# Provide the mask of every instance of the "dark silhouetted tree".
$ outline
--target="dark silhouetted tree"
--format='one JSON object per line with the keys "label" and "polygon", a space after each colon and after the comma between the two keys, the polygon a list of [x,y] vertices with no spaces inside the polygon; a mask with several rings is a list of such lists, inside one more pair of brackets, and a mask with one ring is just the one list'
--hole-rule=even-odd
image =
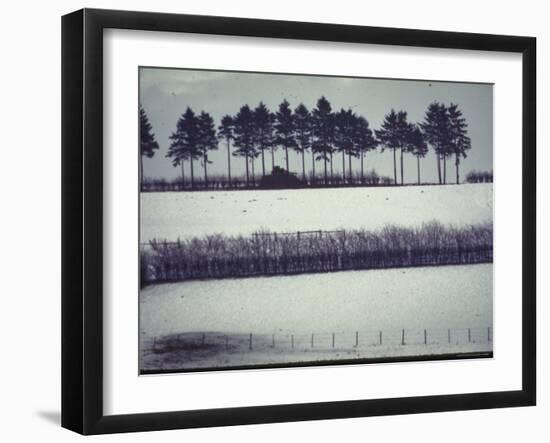
{"label": "dark silhouetted tree", "polygon": [[214,121],[210,114],[204,111],[202,111],[198,118],[198,144],[197,149],[202,158],[204,173],[204,185],[206,189],[208,185],[207,165],[211,163],[208,158],[209,151],[216,150],[218,149],[218,143]]}
{"label": "dark silhouetted tree", "polygon": [[334,141],[334,119],[331,106],[328,100],[323,95],[317,102],[317,107],[312,112],[312,126],[313,138],[312,151],[315,155],[315,160],[324,160],[324,180],[326,186],[328,183],[327,164],[330,160],[333,148],[332,145]]}
{"label": "dark silhouetted tree", "polygon": [[392,109],[389,114],[386,115],[381,129],[375,131],[377,139],[382,147],[382,151],[386,148],[392,149],[393,153],[394,169],[394,184],[397,184],[397,165],[396,154],[398,148],[400,150],[401,168],[401,184],[404,184],[404,177],[403,156],[406,144],[407,135],[409,130],[409,124],[407,121],[407,112],[403,111],[396,112]]}
{"label": "dark silhouetted tree", "polygon": [[254,141],[257,152],[261,154],[262,172],[262,177],[265,177],[265,150],[270,149],[274,143],[274,135],[271,114],[263,102],[260,102],[254,111]]}
{"label": "dark silhouetted tree", "polygon": [[234,138],[234,128],[233,119],[230,115],[226,115],[221,119],[221,124],[218,128],[218,138],[226,141],[227,146],[228,178],[229,186],[231,186],[231,143]]}
{"label": "dark silhouetted tree", "polygon": [[289,173],[289,162],[288,149],[293,149],[296,145],[294,130],[294,121],[291,108],[288,101],[286,99],[279,105],[279,109],[276,115],[275,131],[276,135],[275,143],[283,147],[285,151],[286,165],[287,170]]}
{"label": "dark silhouetted tree", "polygon": [[458,105],[451,103],[447,109],[448,111],[450,139],[450,152],[454,153],[455,157],[456,179],[456,184],[460,184],[459,167],[461,158],[467,158],[467,151],[471,149],[471,140],[467,133],[467,124],[462,112],[458,107]]}
{"label": "dark silhouetted tree", "polygon": [[302,171],[304,184],[307,182],[305,168],[305,152],[311,148],[312,132],[312,120],[311,115],[306,106],[301,103],[295,110],[294,113],[296,140],[295,150],[301,154],[302,162]]}
{"label": "dark silhouetted tree", "polygon": [[358,117],[353,112],[351,109],[346,110],[342,109],[334,116],[335,129],[334,132],[334,144],[337,149],[342,155],[342,178],[344,183],[346,182],[345,169],[345,156],[348,155],[348,176],[350,183],[352,180],[352,171],[351,158],[358,156],[357,146],[354,142],[354,135]]}
{"label": "dark silhouetted tree", "polygon": [[[277,149],[277,145],[275,135],[273,132],[273,139],[271,145],[271,169],[273,170],[275,167],[275,152]],[[274,113],[270,113],[270,120],[271,126],[274,130],[277,119],[276,118],[276,114]]]}
{"label": "dark silhouetted tree", "polygon": [[[425,114],[424,121],[420,123],[424,136],[426,142],[433,147],[436,156],[437,164],[437,168],[439,184],[446,183],[446,162],[444,161],[448,155],[448,149],[450,140],[448,112],[444,104],[433,102],[429,106]],[[442,160],[444,164],[442,172]]]}
{"label": "dark silhouetted tree", "polygon": [[421,184],[420,167],[420,159],[425,157],[428,151],[428,147],[423,134],[418,125],[411,124],[407,139],[407,145],[406,149],[416,157],[417,161],[417,180],[418,184]]}
{"label": "dark silhouetted tree", "polygon": [[233,155],[244,157],[245,161],[246,175],[246,185],[249,186],[250,182],[249,159],[255,155],[254,142],[254,117],[253,113],[248,105],[243,105],[233,119],[234,125],[234,146],[237,148]]}
{"label": "dark silhouetted tree", "polygon": [[143,186],[143,157],[151,158],[154,156],[155,150],[159,150],[159,146],[152,131],[152,126],[148,119],[146,113],[140,104],[139,108],[140,124],[140,182]]}
{"label": "dark silhouetted tree", "polygon": [[179,118],[176,127],[176,131],[169,137],[172,141],[166,156],[172,159],[174,167],[184,162],[187,158],[190,162],[191,187],[194,188],[194,170],[193,161],[201,154],[199,150],[199,120],[190,107],[187,107],[186,112]]}
{"label": "dark silhouetted tree", "polygon": [[361,183],[364,183],[364,157],[367,152],[376,148],[378,144],[376,139],[373,134],[373,132],[370,128],[367,119],[359,115],[356,120],[354,127],[353,138],[353,142],[355,146],[355,150],[360,157],[360,173]]}

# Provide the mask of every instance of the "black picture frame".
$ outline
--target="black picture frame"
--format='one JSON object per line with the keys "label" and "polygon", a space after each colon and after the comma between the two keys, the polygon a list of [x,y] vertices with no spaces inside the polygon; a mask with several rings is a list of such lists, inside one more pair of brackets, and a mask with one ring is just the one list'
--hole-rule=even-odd
{"label": "black picture frame", "polygon": [[[370,27],[207,16],[83,9],[64,16],[62,20],[62,426],[83,434],[93,434],[249,424],[494,408],[535,405],[536,401],[536,38],[524,37]],[[307,40],[508,52],[522,54],[522,114],[522,210],[522,389],[514,391],[492,392],[298,404],[289,404],[105,416],[103,410],[103,300],[102,296],[103,274],[103,147],[103,31],[108,28]]]}

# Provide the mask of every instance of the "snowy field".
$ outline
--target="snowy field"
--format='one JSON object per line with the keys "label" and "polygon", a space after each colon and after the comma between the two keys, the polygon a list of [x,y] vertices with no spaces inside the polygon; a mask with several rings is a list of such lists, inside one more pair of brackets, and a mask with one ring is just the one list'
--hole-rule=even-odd
{"label": "snowy field", "polygon": [[[386,357],[492,351],[492,339],[488,340],[488,328],[492,327],[492,264],[340,272],[325,274],[308,274],[293,276],[201,281],[149,286],[140,291],[140,316],[141,368],[151,370],[196,368],[342,359]],[[406,330],[406,347],[401,344],[402,328]],[[384,331],[383,344],[379,344],[379,331]],[[428,331],[428,344],[424,344],[424,328]],[[179,349],[178,333],[184,335]],[[310,340],[313,332],[315,343],[312,349]],[[452,329],[452,339],[448,340],[448,329]],[[249,341],[252,332],[252,351]]]}
{"label": "snowy field", "polygon": [[214,233],[235,234],[248,234],[261,229],[268,229],[273,232],[289,232],[313,230],[330,230],[344,228],[357,228],[377,229],[389,223],[414,226],[436,219],[443,224],[465,225],[493,220],[493,184],[463,184],[465,185],[388,187],[370,187],[287,190],[268,190],[197,192],[141,193],[140,242],[147,242],[152,239],[163,240],[174,240]]}

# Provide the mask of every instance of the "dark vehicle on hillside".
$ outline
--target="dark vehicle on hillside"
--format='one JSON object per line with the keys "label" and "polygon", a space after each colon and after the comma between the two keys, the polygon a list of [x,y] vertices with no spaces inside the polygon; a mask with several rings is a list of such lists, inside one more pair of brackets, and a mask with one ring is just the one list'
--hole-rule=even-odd
{"label": "dark vehicle on hillside", "polygon": [[259,187],[265,189],[278,189],[299,188],[304,186],[301,180],[297,178],[296,174],[288,171],[278,166],[275,166],[272,171],[272,173],[263,177],[260,181]]}

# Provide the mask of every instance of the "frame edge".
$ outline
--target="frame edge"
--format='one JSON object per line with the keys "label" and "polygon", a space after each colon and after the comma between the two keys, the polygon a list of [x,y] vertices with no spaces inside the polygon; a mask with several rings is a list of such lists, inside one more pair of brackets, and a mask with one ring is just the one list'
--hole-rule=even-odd
{"label": "frame edge", "polygon": [[523,79],[522,90],[523,97],[522,134],[522,152],[523,156],[522,165],[522,213],[522,254],[523,258],[522,269],[522,375],[522,388],[528,398],[529,405],[536,406],[537,369],[536,316],[537,290],[536,283],[537,245],[536,241],[537,231],[537,195],[536,191],[537,183],[536,159],[537,155],[536,138],[536,38],[527,38],[522,55],[522,75]]}
{"label": "frame edge", "polygon": [[79,433],[84,431],[83,415],[84,409],[83,384],[84,380],[83,347],[83,315],[79,315],[83,310],[83,203],[82,199],[83,161],[82,149],[84,116],[83,85],[83,74],[84,13],[80,10],[62,17],[62,36],[61,41],[62,63],[62,147],[62,215],[62,340],[61,345],[62,353],[61,426]]}

